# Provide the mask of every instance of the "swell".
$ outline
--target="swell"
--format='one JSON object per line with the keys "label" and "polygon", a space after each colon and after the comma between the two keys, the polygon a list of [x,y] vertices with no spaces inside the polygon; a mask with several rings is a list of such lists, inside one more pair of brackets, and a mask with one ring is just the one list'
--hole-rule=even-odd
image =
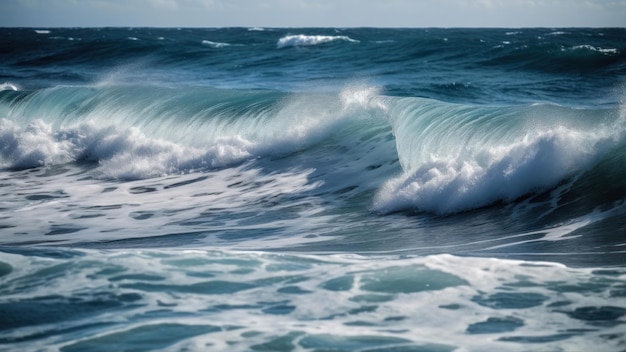
{"label": "swell", "polygon": [[337,87],[356,79],[369,79],[376,85],[383,85],[387,93],[397,96],[422,96],[445,101],[491,104],[548,101],[591,107],[614,93],[612,88],[622,86],[621,78],[626,72],[626,48],[623,43],[624,29],[570,29],[559,31],[544,29],[526,29],[514,32],[494,29],[343,29],[317,28],[252,31],[245,28],[210,29],[132,29],[110,28],[74,29],[58,28],[39,33],[31,29],[4,29],[0,41],[0,60],[6,81],[28,88],[55,86],[61,84],[88,84],[113,78],[118,82],[167,82],[175,84],[185,83],[230,88],[263,88],[282,91],[317,89],[319,84]]}

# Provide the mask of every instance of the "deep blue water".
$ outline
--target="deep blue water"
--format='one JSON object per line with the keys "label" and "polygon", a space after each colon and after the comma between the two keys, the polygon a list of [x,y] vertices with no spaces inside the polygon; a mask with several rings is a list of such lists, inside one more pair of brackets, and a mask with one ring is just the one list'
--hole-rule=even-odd
{"label": "deep blue water", "polygon": [[626,349],[626,29],[334,29],[290,28],[160,29],[154,28],[32,29],[0,28],[0,350],[170,350],[253,351],[481,351],[576,350],[617,351]]}

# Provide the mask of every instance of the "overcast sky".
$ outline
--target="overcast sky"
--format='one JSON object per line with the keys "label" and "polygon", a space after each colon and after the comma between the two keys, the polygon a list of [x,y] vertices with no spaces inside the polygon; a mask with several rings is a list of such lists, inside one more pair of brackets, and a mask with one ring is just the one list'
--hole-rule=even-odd
{"label": "overcast sky", "polygon": [[209,27],[242,26],[251,27],[350,27],[361,26],[384,27],[589,27],[626,27],[626,0],[0,0],[0,26],[49,27],[65,26],[70,27],[112,26]]}

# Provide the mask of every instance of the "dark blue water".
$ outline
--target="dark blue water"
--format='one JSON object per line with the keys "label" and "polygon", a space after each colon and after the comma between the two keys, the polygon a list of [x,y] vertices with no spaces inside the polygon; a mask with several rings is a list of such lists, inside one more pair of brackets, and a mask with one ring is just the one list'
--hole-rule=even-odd
{"label": "dark blue water", "polygon": [[198,29],[114,28],[90,29],[0,29],[0,349],[13,350],[389,351],[578,350],[618,351],[626,348],[626,114],[624,108],[626,68],[626,29],[274,29],[252,28]]}

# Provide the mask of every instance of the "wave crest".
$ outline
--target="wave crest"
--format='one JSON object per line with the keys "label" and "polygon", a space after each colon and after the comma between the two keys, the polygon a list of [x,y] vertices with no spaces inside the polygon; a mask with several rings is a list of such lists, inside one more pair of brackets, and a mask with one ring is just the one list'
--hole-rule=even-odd
{"label": "wave crest", "polygon": [[228,43],[216,42],[211,41],[207,40],[202,40],[201,44],[202,43],[204,45],[209,46],[213,48],[221,48],[230,46],[232,45]]}
{"label": "wave crest", "polygon": [[360,42],[351,38],[347,36],[335,36],[313,35],[301,35],[290,35],[280,38],[277,44],[277,48],[281,48],[299,46],[312,46],[331,42],[336,41],[343,41],[355,43]]}
{"label": "wave crest", "polygon": [[8,90],[17,91],[20,89],[15,85],[11,83],[7,82],[6,82],[2,84],[0,84],[0,91]]}

